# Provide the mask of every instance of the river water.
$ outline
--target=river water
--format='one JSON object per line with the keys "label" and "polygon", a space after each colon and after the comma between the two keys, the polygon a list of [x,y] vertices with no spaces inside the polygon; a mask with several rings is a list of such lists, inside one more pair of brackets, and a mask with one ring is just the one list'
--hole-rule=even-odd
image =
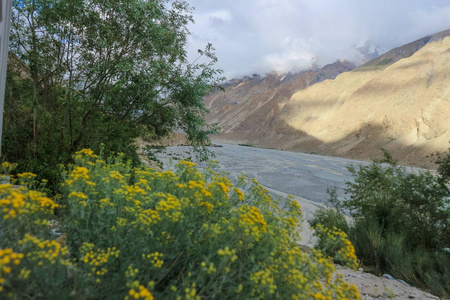
{"label": "river water", "polygon": [[[342,158],[276,150],[258,148],[226,144],[219,144],[220,147],[208,147],[216,155],[213,159],[218,161],[220,170],[229,172],[232,179],[243,173],[256,179],[264,186],[274,192],[276,191],[282,194],[288,194],[322,204],[327,204],[328,195],[326,191],[328,187],[337,186],[339,198],[344,197],[345,182],[353,180],[347,168],[348,164],[359,165],[367,165],[368,162],[359,161]],[[190,147],[178,146],[176,147],[167,147],[165,151],[157,154],[158,158],[168,167],[172,164],[169,160],[190,157],[195,161],[195,155]],[[202,168],[206,163],[196,161]]]}

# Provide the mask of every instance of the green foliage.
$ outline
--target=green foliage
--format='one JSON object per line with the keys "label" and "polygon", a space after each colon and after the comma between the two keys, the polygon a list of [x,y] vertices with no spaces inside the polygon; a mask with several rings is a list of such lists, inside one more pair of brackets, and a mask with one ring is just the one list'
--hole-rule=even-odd
{"label": "green foliage", "polygon": [[200,63],[190,63],[186,56],[187,38],[189,34],[187,26],[192,21],[191,8],[185,1],[139,0],[122,1],[108,0],[28,0],[13,2],[13,15],[11,29],[11,42],[5,104],[3,153],[6,160],[19,162],[19,171],[30,170],[55,183],[57,176],[57,165],[71,162],[71,153],[86,146],[99,152],[103,143],[103,153],[122,152],[137,161],[134,144],[135,138],[158,139],[179,128],[184,131],[194,146],[201,147],[207,142],[207,132],[215,131],[202,120],[206,111],[202,99],[217,83],[219,71],[213,68],[216,59],[211,44],[199,51]]}
{"label": "green foliage", "polygon": [[[9,183],[1,186],[2,199],[10,199],[10,203],[0,202],[0,220],[2,227],[0,242],[0,298],[55,299],[286,299],[360,299],[356,287],[350,286],[339,278],[331,280],[334,265],[317,251],[306,255],[297,245],[301,213],[299,205],[292,199],[287,199],[283,208],[261,185],[242,176],[234,184],[222,174],[210,169],[200,173],[193,162],[181,161],[174,171],[159,172],[142,167],[134,168],[122,156],[104,161],[90,150],[84,149],[75,155],[75,164],[65,167],[63,193],[58,199],[58,204],[49,199],[45,201],[40,193],[34,201],[29,195],[34,191],[23,188],[15,191]],[[14,222],[35,222],[41,220],[33,233],[28,228],[16,227]],[[59,204],[60,218],[54,221],[51,210]],[[14,217],[5,218],[5,207],[16,212]],[[61,236],[52,234],[48,219]],[[4,238],[7,233],[14,233],[14,239]],[[19,211],[31,206],[26,215]],[[344,246],[341,255],[348,255]]]}
{"label": "green foliage", "polygon": [[[403,167],[399,166],[386,151],[384,159],[367,166],[348,167],[354,178],[354,182],[347,182],[346,192],[350,197],[338,205],[349,209],[354,220],[348,232],[350,239],[355,247],[357,255],[362,264],[371,268],[376,272],[384,272],[405,280],[420,287],[430,289],[435,293],[446,296],[450,295],[450,254],[448,250],[450,246],[450,192],[447,184],[450,153],[440,156],[438,161],[439,167],[437,177],[427,171],[418,173],[410,173]],[[315,223],[324,224],[329,227],[335,222],[336,226],[341,222],[333,213],[321,213],[315,219]]]}
{"label": "green foliage", "polygon": [[446,151],[448,152],[442,154],[438,154],[438,158],[436,162],[438,165],[438,175],[439,173],[441,183],[445,184],[449,184],[450,182],[450,151]]}
{"label": "green foliage", "polygon": [[350,195],[349,199],[343,203],[343,206],[351,210],[351,214],[355,220],[355,224],[366,219],[377,222],[382,232],[391,231],[405,235],[405,242],[410,250],[419,247],[432,250],[440,250],[450,246],[450,213],[448,209],[450,202],[450,192],[447,186],[437,177],[426,171],[418,174],[407,172],[405,168],[397,165],[386,156],[389,165],[381,165],[385,161],[376,162],[368,166],[360,166],[357,171],[352,165],[348,168],[354,177],[354,182],[347,182],[346,193]]}
{"label": "green foliage", "polygon": [[367,218],[356,224],[351,230],[350,237],[354,244],[357,253],[361,263],[377,273],[388,273],[394,276],[424,289],[433,291],[433,293],[444,296],[449,294],[450,288],[450,256],[448,252],[428,249],[422,247],[410,248],[406,234],[402,232],[396,232],[392,230],[385,230],[379,225],[377,221]]}
{"label": "green foliage", "polygon": [[344,215],[343,215],[336,210],[331,208],[324,209],[320,209],[316,211],[313,218],[309,223],[311,227],[316,228],[319,224],[325,228],[331,229],[334,227],[346,233],[350,232],[349,231],[349,227]]}
{"label": "green foliage", "polygon": [[[314,214],[313,218],[309,222],[310,226],[314,229],[314,236],[318,237],[318,241],[315,248],[320,250],[326,257],[332,257],[334,262],[342,265],[346,265],[352,268],[356,269],[357,265],[357,259],[355,253],[355,249],[348,239],[349,226],[346,217],[342,211],[341,205],[337,197],[337,189],[335,186],[326,190],[330,197],[329,201],[335,208],[325,208],[317,210]],[[346,256],[341,255],[344,248],[345,250]]]}
{"label": "green foliage", "polygon": [[347,266],[355,270],[358,265],[357,258],[355,254],[355,248],[349,240],[347,234],[340,229],[336,227],[325,227],[318,223],[314,227],[314,235],[318,237],[318,242],[316,248],[320,250],[326,257],[330,257],[336,263]]}
{"label": "green foliage", "polygon": [[329,195],[329,201],[335,208],[330,208],[320,209],[315,212],[313,218],[308,222],[312,228],[316,228],[319,223],[322,227],[330,229],[336,228],[348,234],[349,228],[345,215],[342,211],[341,207],[340,202],[337,197],[337,187],[327,188],[327,192]]}
{"label": "green foliage", "polygon": [[309,223],[311,227],[316,228],[319,224],[325,228],[331,229],[335,227],[344,232],[349,233],[349,227],[347,222],[344,216],[340,213],[334,209],[330,208],[320,209],[316,211],[313,218]]}

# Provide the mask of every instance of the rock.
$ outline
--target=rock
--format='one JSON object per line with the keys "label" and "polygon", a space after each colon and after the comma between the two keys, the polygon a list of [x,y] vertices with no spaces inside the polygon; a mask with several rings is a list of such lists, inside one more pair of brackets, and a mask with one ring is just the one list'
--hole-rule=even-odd
{"label": "rock", "polygon": [[404,281],[405,280],[399,279],[395,279],[398,281],[409,287],[411,287],[411,285]]}
{"label": "rock", "polygon": [[392,280],[394,280],[396,279],[392,276],[388,274],[383,274],[382,276],[385,278]]}

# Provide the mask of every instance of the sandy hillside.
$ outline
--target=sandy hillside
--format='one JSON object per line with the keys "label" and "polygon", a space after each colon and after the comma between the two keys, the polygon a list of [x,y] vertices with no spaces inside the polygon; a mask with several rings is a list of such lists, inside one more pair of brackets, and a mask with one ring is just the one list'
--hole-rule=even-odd
{"label": "sandy hillside", "polygon": [[[450,38],[448,37],[440,42],[433,42],[426,45],[412,56],[401,60],[382,70],[375,69],[349,72],[340,75],[336,80],[323,82],[295,94],[277,117],[279,122],[298,131],[303,131],[308,137],[313,137],[318,148],[324,153],[362,158],[371,154],[373,150],[382,147],[394,152],[401,161],[412,162],[436,151],[445,151],[450,145],[450,98],[448,80],[450,73]],[[285,142],[289,148],[301,148],[301,142]]]}

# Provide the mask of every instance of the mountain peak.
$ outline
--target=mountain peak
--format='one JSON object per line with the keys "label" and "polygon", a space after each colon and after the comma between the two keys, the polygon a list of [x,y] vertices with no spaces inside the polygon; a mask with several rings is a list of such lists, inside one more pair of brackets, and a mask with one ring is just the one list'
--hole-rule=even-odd
{"label": "mountain peak", "polygon": [[357,68],[357,70],[362,70],[370,68],[385,68],[401,59],[409,57],[415,53],[427,44],[431,42],[437,42],[442,41],[442,39],[450,35],[450,30],[446,30],[432,35],[427,36],[404,45],[393,49],[369,61]]}

